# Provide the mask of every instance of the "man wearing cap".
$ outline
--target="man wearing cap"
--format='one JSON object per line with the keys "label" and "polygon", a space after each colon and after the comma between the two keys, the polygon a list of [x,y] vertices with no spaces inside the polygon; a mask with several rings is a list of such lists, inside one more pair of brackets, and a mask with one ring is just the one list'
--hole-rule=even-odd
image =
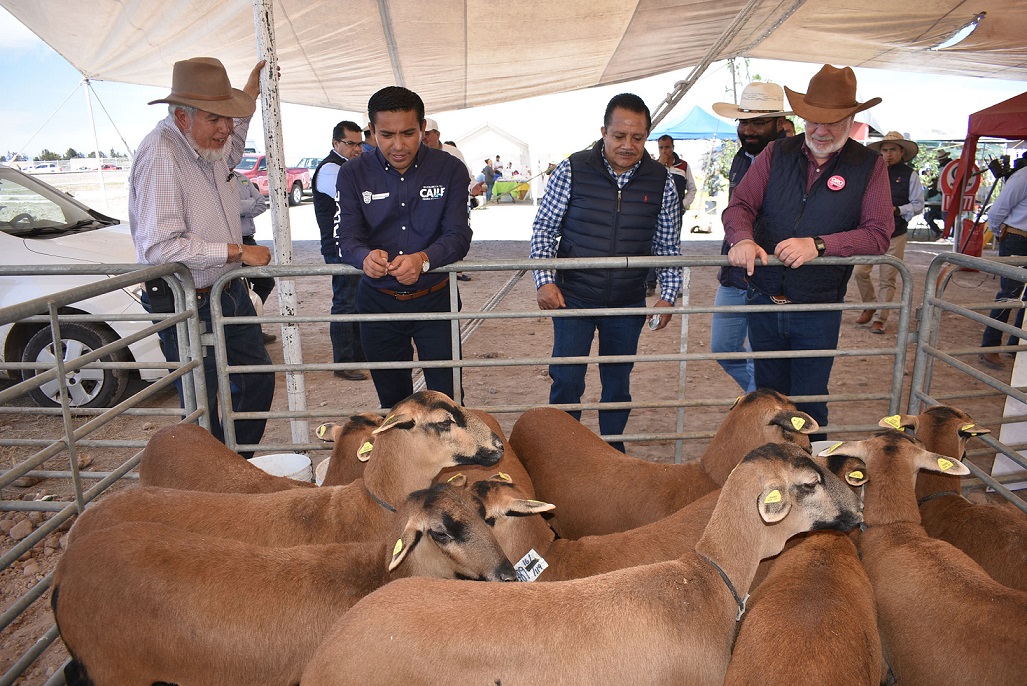
{"label": "man wearing cap", "polygon": [[[334,127],[332,135],[332,149],[315,170],[312,179],[314,212],[321,236],[321,252],[326,264],[342,264],[338,239],[335,233],[335,217],[338,207],[336,200],[336,182],[339,171],[346,162],[357,157],[362,152],[361,127],[352,121],[342,120]],[[360,339],[360,331],[358,322],[331,322],[329,328],[334,363],[349,363],[365,361]],[[356,313],[356,291],[361,275],[332,275],[332,302],[330,312],[334,315]],[[356,369],[346,369],[333,372],[336,377],[352,381],[367,380],[366,372]]]}
{"label": "man wearing cap", "polygon": [[[129,178],[129,220],[138,259],[143,264],[183,263],[189,268],[196,287],[200,321],[210,330],[210,286],[221,276],[245,265],[268,265],[271,259],[268,247],[243,244],[239,193],[233,182],[233,169],[242,157],[248,127],[259,92],[259,73],[265,62],[255,65],[243,90],[232,89],[225,67],[216,58],[198,57],[174,63],[171,95],[151,103],[169,103],[169,113],[139,145]],[[259,324],[225,326],[224,333],[228,365],[271,365]],[[263,412],[270,409],[276,380],[273,373],[231,374],[232,406],[236,412]],[[256,316],[242,279],[233,279],[220,295],[224,317]],[[207,350],[203,358],[212,434],[224,441],[217,405],[218,378],[213,351]],[[260,418],[235,422],[236,441],[241,444],[258,444],[262,437],[267,421]],[[164,354],[170,362],[180,360],[175,326],[159,332]],[[174,307],[148,297],[146,303],[150,311],[167,312]]]}
{"label": "man wearing cap", "polygon": [[[586,258],[640,256],[671,256],[680,254],[681,205],[675,184],[667,168],[647,155],[644,147],[652,125],[649,109],[639,96],[626,92],[615,96],[607,104],[600,139],[589,149],[574,153],[554,169],[533,224],[530,258]],[[536,270],[534,274],[540,310],[645,307],[646,267],[641,268]],[[554,317],[553,357],[587,357],[597,332],[600,361],[606,356],[636,355],[640,332],[647,318],[643,315]],[[586,364],[550,364],[550,404],[578,404],[585,389]],[[633,363],[599,363],[603,403],[631,402],[630,379]],[[671,307],[682,285],[681,268],[660,268],[659,273],[661,297],[654,307]],[[599,428],[603,435],[622,434],[631,410],[599,410]],[[655,328],[663,329],[671,320],[671,314],[662,314]],[[611,446],[623,452],[623,442],[613,440]],[[580,411],[570,413],[580,419]]]}
{"label": "man wearing cap", "polygon": [[[752,82],[743,89],[738,104],[723,102],[714,103],[712,107],[718,115],[737,120],[737,132],[739,148],[733,159],[729,174],[729,199],[757,156],[774,140],[787,137],[783,127],[790,112],[784,110],[784,92],[780,85],[768,82]],[[710,348],[712,353],[749,352],[747,316],[743,313],[733,314],[714,312],[711,319]],[[718,275],[719,285],[715,299],[715,307],[738,306],[746,305],[746,286],[744,270],[737,267],[721,267]],[[718,360],[719,364],[739,385],[744,392],[756,391],[753,360]],[[730,246],[726,240],[722,243],[721,254],[727,256]]]}
{"label": "man wearing cap", "polygon": [[[341,167],[337,183],[338,200],[337,231],[344,261],[364,271],[357,290],[357,311],[362,314],[405,314],[449,312],[451,295],[447,273],[432,273],[430,268],[448,265],[464,258],[472,241],[467,212],[468,173],[466,166],[450,154],[421,145],[425,126],[424,103],[414,91],[392,85],[376,92],[368,101],[369,126],[378,146],[374,152],[360,156]],[[420,361],[451,360],[453,356],[452,326],[448,320],[390,319],[360,324],[363,349],[369,362],[413,361],[414,346]],[[373,369],[371,373],[381,406],[388,409],[414,392],[410,369]],[[455,396],[454,370],[442,367],[424,367],[427,388]]]}
{"label": "man wearing cap", "polygon": [[[886,134],[882,140],[869,144],[867,147],[880,153],[888,167],[887,171],[893,209],[894,228],[887,253],[901,261],[904,256],[909,221],[924,209],[924,189],[917,172],[906,163],[915,158],[919,152],[919,146],[895,130]],[[876,294],[871,275],[873,265],[855,265],[854,277],[863,302],[891,302],[894,298],[898,273],[895,267],[885,264],[879,265],[879,288]],[[890,309],[867,309],[857,318],[857,324],[871,323],[871,333],[884,334]]]}
{"label": "man wearing cap", "polygon": [[[731,265],[744,268],[747,276],[747,304],[760,305],[759,311],[748,313],[750,343],[754,352],[774,351],[835,350],[841,322],[841,311],[781,311],[780,304],[842,303],[852,267],[806,264],[819,256],[882,255],[886,250],[894,227],[886,165],[881,157],[848,137],[855,114],[881,102],[880,97],[864,102],[856,101],[856,79],[853,70],[825,65],[811,80],[806,94],[785,89],[791,109],[805,121],[805,134],[770,142],[739,183],[723,216]],[[827,394],[833,357],[804,357],[755,360],[755,382],[758,388],[770,388],[789,396]],[[826,402],[809,402],[797,404],[822,426],[827,426],[828,412]],[[770,253],[783,265],[767,266]]]}

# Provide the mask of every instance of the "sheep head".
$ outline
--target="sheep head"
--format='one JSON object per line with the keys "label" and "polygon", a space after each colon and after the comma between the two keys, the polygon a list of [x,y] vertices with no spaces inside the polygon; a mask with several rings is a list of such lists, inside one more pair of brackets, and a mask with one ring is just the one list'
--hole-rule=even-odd
{"label": "sheep head", "polygon": [[466,480],[434,485],[429,488],[413,492],[397,512],[398,533],[387,568],[397,576],[431,576],[441,578],[494,581],[516,581],[516,574],[485,518],[485,509],[482,503],[463,488]]}

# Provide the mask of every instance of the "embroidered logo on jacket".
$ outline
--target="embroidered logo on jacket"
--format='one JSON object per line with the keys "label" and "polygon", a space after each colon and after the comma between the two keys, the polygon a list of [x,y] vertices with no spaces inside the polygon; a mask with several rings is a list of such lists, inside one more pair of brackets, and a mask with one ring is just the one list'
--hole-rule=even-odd
{"label": "embroidered logo on jacket", "polygon": [[447,187],[435,185],[436,186],[425,186],[420,189],[419,194],[422,199],[427,200],[433,200],[443,198]]}
{"label": "embroidered logo on jacket", "polygon": [[361,193],[364,204],[370,204],[374,200],[380,200],[388,198],[391,194],[387,192],[383,193],[378,193],[374,194],[369,191],[365,191]]}

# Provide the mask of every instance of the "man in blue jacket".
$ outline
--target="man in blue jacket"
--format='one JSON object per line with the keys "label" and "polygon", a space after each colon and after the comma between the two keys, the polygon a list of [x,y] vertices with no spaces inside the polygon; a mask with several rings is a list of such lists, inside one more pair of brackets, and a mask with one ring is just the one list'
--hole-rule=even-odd
{"label": "man in blue jacket", "polygon": [[[607,105],[601,139],[589,149],[572,154],[553,171],[533,225],[530,258],[680,255],[681,202],[668,168],[649,157],[644,148],[652,124],[648,106],[636,95],[626,93],[615,96]],[[624,269],[536,270],[535,275],[538,305],[542,310],[645,307],[647,268]],[[599,338],[599,356],[635,355],[645,315],[591,317],[554,317],[554,357],[588,356],[597,330]],[[550,404],[577,404],[585,389],[586,364],[552,364]],[[599,363],[603,402],[630,402],[631,363]],[[655,307],[672,307],[683,282],[680,268],[658,269],[661,297]],[[630,410],[600,410],[599,423],[602,435],[622,435]],[[663,329],[670,320],[671,314],[663,314],[656,328]],[[623,452],[623,442],[613,441],[611,445]],[[570,413],[580,419],[580,410]]]}
{"label": "man in blue jacket", "polygon": [[[343,261],[364,271],[357,290],[356,307],[360,314],[402,314],[451,311],[448,275],[428,270],[462,260],[470,247],[471,235],[466,209],[469,180],[467,169],[458,159],[441,150],[431,149],[422,144],[425,125],[423,100],[407,88],[392,86],[377,91],[368,102],[369,127],[377,147],[373,152],[363,154],[341,167],[337,181],[339,211],[336,225]],[[368,362],[412,361],[415,345],[419,360],[452,360],[451,322],[400,319],[360,323],[362,347]],[[390,408],[413,392],[411,373],[404,369],[374,369],[371,374],[382,408]],[[455,396],[454,370],[447,368],[424,368],[427,388]]]}

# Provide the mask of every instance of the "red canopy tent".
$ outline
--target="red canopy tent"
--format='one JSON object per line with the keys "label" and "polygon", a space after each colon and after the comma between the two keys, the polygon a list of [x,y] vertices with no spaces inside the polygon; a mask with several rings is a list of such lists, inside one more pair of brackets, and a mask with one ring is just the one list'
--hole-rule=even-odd
{"label": "red canopy tent", "polygon": [[[975,159],[978,140],[983,136],[1016,140],[1027,140],[1027,92],[1026,92],[970,115],[967,135],[955,174],[954,195],[954,207],[958,208],[958,200],[962,195],[969,179],[967,171],[972,168]],[[950,210],[945,217],[945,229],[947,233],[954,224],[959,212]]]}

